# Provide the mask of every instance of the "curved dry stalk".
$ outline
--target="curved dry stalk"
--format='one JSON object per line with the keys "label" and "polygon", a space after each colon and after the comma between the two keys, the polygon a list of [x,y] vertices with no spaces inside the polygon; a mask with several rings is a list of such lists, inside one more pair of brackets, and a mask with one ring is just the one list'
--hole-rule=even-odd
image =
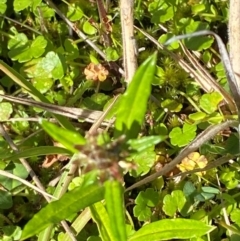
{"label": "curved dry stalk", "polygon": [[0,18],[1,17],[12,22],[17,24],[21,26],[21,27],[25,27],[25,28],[30,30],[30,31],[34,32],[39,35],[42,35],[42,33],[31,27],[23,23],[8,17],[4,15],[0,14]]}
{"label": "curved dry stalk", "polygon": [[[85,122],[94,123],[101,117],[104,112],[102,111],[97,111],[78,108],[61,106],[56,105],[42,102],[36,101],[30,99],[26,99],[17,97],[15,97],[8,95],[4,95],[0,94],[0,98],[2,98],[11,102],[29,106],[37,107],[55,114],[61,115],[67,117],[74,119],[83,119]],[[113,121],[111,120],[109,121],[105,121],[101,122],[101,124],[106,126],[107,125]]]}
{"label": "curved dry stalk", "polygon": [[56,200],[57,198],[49,194],[43,190],[39,188],[27,181],[21,178],[6,171],[2,170],[0,170],[0,175],[7,177],[11,179],[17,180],[18,181],[34,190],[40,193],[45,196],[47,196],[51,198]]}
{"label": "curved dry stalk", "polygon": [[212,35],[216,39],[221,57],[225,71],[228,81],[229,86],[231,91],[239,113],[240,111],[240,92],[239,83],[236,81],[235,74],[232,67],[227,51],[224,44],[223,44],[222,40],[218,35],[211,31],[207,30],[202,30],[204,31],[200,31],[189,34],[180,35],[172,38],[165,43],[167,45],[174,41],[192,37],[196,37],[206,35]]}
{"label": "curved dry stalk", "polygon": [[[164,45],[160,43],[150,35],[146,32],[139,28],[135,26],[134,27],[144,35],[157,46],[157,47],[165,52],[178,63],[180,67],[190,74],[190,75],[200,86],[203,89],[207,92],[215,91],[220,93],[223,97],[225,101],[229,106],[229,110],[230,109],[232,113],[236,113],[236,107],[232,97],[231,96],[227,91],[223,88],[208,74],[206,74],[207,71],[200,65],[195,63],[197,62],[194,56],[185,48],[183,48],[188,59],[191,62],[192,66],[187,63],[182,57],[168,50]],[[176,38],[172,39],[172,41],[178,40]]]}

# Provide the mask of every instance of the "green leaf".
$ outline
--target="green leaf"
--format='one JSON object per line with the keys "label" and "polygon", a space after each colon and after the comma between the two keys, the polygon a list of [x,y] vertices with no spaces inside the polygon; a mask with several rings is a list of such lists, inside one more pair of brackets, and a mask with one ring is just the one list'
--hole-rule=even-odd
{"label": "green leaf", "polygon": [[197,14],[201,12],[205,11],[206,7],[206,5],[202,3],[200,4],[196,4],[192,6],[192,12],[195,14]]}
{"label": "green leaf", "polygon": [[104,188],[96,184],[89,186],[83,185],[85,186],[78,187],[67,193],[63,195],[61,199],[50,203],[45,207],[43,208],[36,214],[33,217],[24,227],[22,235],[21,240],[24,240],[37,234],[41,231],[46,228],[51,224],[55,224],[84,208],[95,203],[103,199],[104,195]]}
{"label": "green leaf", "polygon": [[166,215],[173,217],[177,211],[181,212],[186,202],[186,199],[182,191],[180,190],[174,190],[171,194],[171,195],[168,194],[164,197],[163,202],[163,211],[164,211]]}
{"label": "green leaf", "polygon": [[107,181],[104,183],[105,189],[105,197],[106,205],[110,220],[110,225],[116,241],[126,241],[127,239],[126,229],[125,218],[124,197],[124,193],[122,185],[123,184],[118,181]]}
{"label": "green leaf", "polygon": [[165,109],[167,109],[167,111],[173,112],[177,112],[181,111],[182,107],[183,107],[182,104],[174,100],[170,99],[168,99],[164,100],[161,104],[161,107]]}
{"label": "green leaf", "polygon": [[209,114],[210,114],[217,110],[218,108],[219,103],[222,101],[223,97],[217,92],[212,92],[214,93],[209,93],[202,95],[201,99],[200,100],[200,108],[201,108],[206,112]]}
{"label": "green leaf", "polygon": [[93,220],[96,222],[100,236],[101,236],[102,240],[107,241],[113,241],[115,240],[113,232],[111,228],[110,219],[105,207],[102,202],[98,202],[91,206],[90,207],[91,212]]}
{"label": "green leaf", "polygon": [[152,212],[150,208],[143,204],[138,204],[134,207],[133,211],[134,217],[137,217],[139,221],[148,221],[152,215]]}
{"label": "green leaf", "polygon": [[90,21],[85,21],[83,25],[83,30],[86,34],[90,35],[94,35],[97,31],[97,29],[93,26],[91,26],[93,25],[88,22]]}
{"label": "green leaf", "polygon": [[73,60],[79,57],[79,50],[77,44],[73,41],[69,39],[66,39],[64,43],[65,51],[66,49],[65,55],[66,53],[66,58],[68,61]]}
{"label": "green leaf", "polygon": [[44,52],[47,45],[47,43],[46,39],[42,36],[39,36],[35,39],[34,39],[31,45],[30,53],[32,57],[37,58],[41,56]]}
{"label": "green leaf", "polygon": [[50,78],[57,79],[61,79],[64,75],[64,67],[59,57],[55,52],[52,51],[47,53],[46,57],[43,58],[37,63],[36,68],[33,74],[34,77]]}
{"label": "green leaf", "polygon": [[230,214],[230,216],[231,220],[237,224],[239,227],[240,225],[240,209],[234,209]]}
{"label": "green leaf", "polygon": [[129,146],[129,150],[134,150],[132,151],[137,152],[139,153],[144,151],[158,144],[163,141],[168,137],[166,136],[145,136],[138,139],[131,139],[127,141],[127,143]]}
{"label": "green leaf", "polygon": [[[151,91],[151,84],[154,77],[157,56],[156,53],[151,56],[139,67],[134,76],[126,91],[120,100],[119,107],[116,118],[115,127],[115,136],[119,136],[125,133],[127,139],[131,139],[136,138],[139,133],[142,124],[144,120],[144,118],[147,108],[147,104]],[[130,112],[126,110],[131,110]]]}
{"label": "green leaf", "polygon": [[[22,121],[14,121],[10,123],[11,129],[19,135],[24,135],[24,132],[27,132],[29,130],[30,126],[29,122],[24,120]],[[26,112],[19,110],[18,110],[17,114],[14,115],[13,118],[26,118],[30,117],[26,114]]]}
{"label": "green leaf", "polygon": [[[201,36],[201,38],[193,38],[185,39],[183,40],[187,48],[192,49],[190,50],[198,51],[209,48],[212,44],[214,41],[213,37],[205,36]],[[185,33],[191,33],[202,30],[206,30],[209,29],[209,25],[206,23],[198,21],[193,21],[195,20],[191,19],[186,26],[184,30]]]}
{"label": "green leaf", "polygon": [[196,125],[192,125],[185,123],[182,129],[180,127],[176,127],[172,129],[172,130],[169,134],[169,135],[171,142],[172,145],[176,145],[180,147],[184,146],[188,144],[195,138],[196,134],[196,129],[197,129]]}
{"label": "green leaf", "polygon": [[131,155],[130,159],[134,160],[134,163],[138,166],[132,170],[130,170],[130,174],[135,177],[139,176],[140,175],[142,176],[148,173],[153,166],[155,162],[156,158],[156,154],[153,148],[149,148],[143,152],[138,153],[133,155]]}
{"label": "green leaf", "polygon": [[[168,34],[162,34],[158,40],[159,42],[163,44],[173,37],[174,37],[174,34],[170,33],[166,33]],[[179,48],[179,43],[176,41],[172,43],[167,46],[168,49],[170,50],[174,50]]]}
{"label": "green leaf", "polygon": [[105,51],[106,55],[107,61],[117,61],[119,59],[119,55],[116,49],[115,49],[111,47],[107,47]]}
{"label": "green leaf", "polygon": [[204,119],[206,117],[206,113],[202,112],[197,112],[189,115],[189,119],[196,121],[198,121]]}
{"label": "green leaf", "polygon": [[159,200],[159,197],[158,192],[154,191],[154,189],[152,188],[147,188],[146,191],[142,191],[140,192],[135,200],[135,203],[138,204],[144,204],[150,207],[155,207],[157,204]]}
{"label": "green leaf", "polygon": [[208,193],[215,194],[219,194],[220,193],[219,189],[207,186],[205,186],[201,188],[203,192]]}
{"label": "green leaf", "polygon": [[50,90],[52,87],[54,83],[53,79],[52,78],[36,77],[32,80],[32,82],[33,86],[43,94]]}
{"label": "green leaf", "polygon": [[12,104],[7,102],[3,102],[1,103],[0,104],[0,121],[7,121],[10,117],[13,111],[12,106]]}
{"label": "green leaf", "polygon": [[234,169],[228,168],[223,169],[220,173],[220,181],[225,185],[228,190],[229,188],[229,190],[234,188],[238,185],[239,181],[239,176],[238,172]]}
{"label": "green leaf", "polygon": [[83,145],[87,142],[86,141],[78,132],[74,131],[69,131],[71,130],[64,129],[52,123],[42,120],[41,123],[42,126],[45,131],[56,141],[57,141],[67,148],[70,151],[74,153],[79,151],[73,147],[76,145]]}
{"label": "green leaf", "polygon": [[[42,2],[42,0],[32,0],[31,2],[31,6],[33,10],[37,10],[36,9]],[[44,6],[41,6],[41,10],[42,12],[42,7]]]}
{"label": "green leaf", "polygon": [[14,8],[15,11],[18,12],[23,10],[31,5],[32,0],[14,0],[13,4]]}
{"label": "green leaf", "polygon": [[196,189],[192,182],[187,181],[184,186],[183,191],[184,195],[187,197],[191,197],[196,191]]}
{"label": "green leaf", "polygon": [[4,14],[7,8],[6,1],[8,0],[0,0],[0,13],[3,14]]}
{"label": "green leaf", "polygon": [[69,4],[69,10],[68,8],[67,16],[70,21],[75,21],[80,20],[83,16],[83,12],[81,8],[75,4],[71,4],[70,6]]}
{"label": "green leaf", "polygon": [[20,63],[29,61],[33,58],[37,58],[41,56],[45,51],[46,45],[47,47],[47,42],[43,36],[39,36],[34,39],[33,41],[29,41],[26,36],[26,35],[21,33],[19,34],[17,33],[14,38],[10,39],[8,43],[8,47],[10,50],[8,54],[11,59],[14,60],[18,60]]}
{"label": "green leaf", "polygon": [[[20,163],[14,162],[15,163],[11,162],[4,168],[4,170],[9,172],[23,179],[26,179],[29,174],[25,167]],[[0,176],[0,182],[2,186],[6,188],[6,189],[10,191],[20,185],[21,185],[21,182],[12,179],[4,176]]]}
{"label": "green leaf", "polygon": [[64,148],[59,147],[55,146],[40,146],[38,147],[31,148],[21,151],[20,151],[16,154],[5,157],[3,158],[6,160],[17,160],[20,158],[27,158],[36,156],[49,155],[55,154],[70,155],[73,153],[69,151]]}
{"label": "green leaf", "polygon": [[102,110],[104,106],[110,98],[109,96],[103,93],[96,93],[91,96],[92,97],[87,97],[83,100],[82,104],[85,108],[95,110]]}
{"label": "green leaf", "polygon": [[10,192],[2,190],[0,190],[0,205],[1,209],[7,209],[11,208],[13,204],[12,195]]}
{"label": "green leaf", "polygon": [[158,1],[153,1],[155,2],[150,3],[148,7],[150,13],[152,13],[152,17],[151,20],[152,22],[157,24],[162,23],[166,23],[164,22],[168,21],[173,18],[174,14],[174,7],[169,4],[164,2],[160,4],[159,3]]}
{"label": "green leaf", "polygon": [[[49,103],[48,99],[43,95],[35,88],[33,87],[31,83],[30,83],[20,74],[13,68],[6,64],[4,61],[0,60],[0,65],[6,70],[3,72],[7,73],[7,72],[9,73],[9,77],[18,85],[26,91],[33,97],[38,100],[40,100],[43,102]],[[53,114],[54,117],[58,120],[61,125],[68,129],[73,130],[75,129],[68,119],[62,116],[57,115]]]}
{"label": "green leaf", "polygon": [[145,191],[142,191],[140,192],[135,200],[136,205],[133,210],[134,214],[134,216],[138,218],[139,221],[145,221],[149,220],[152,215],[152,211],[151,211],[150,207],[155,207],[157,204],[159,200],[159,196],[158,193],[151,188],[149,188]]}
{"label": "green leaf", "polygon": [[227,140],[225,145],[224,146],[224,152],[225,150],[224,154],[228,154],[227,153],[234,155],[238,155],[240,153],[239,146],[239,142],[238,133],[237,136],[234,132],[234,134],[231,134],[229,138]]}
{"label": "green leaf", "polygon": [[200,221],[194,220],[182,219],[178,218],[180,219],[169,219],[157,221],[150,224],[148,224],[144,226],[129,238],[128,241],[147,241],[145,240],[152,241],[166,240],[177,239],[189,239],[195,237],[200,237],[212,231],[215,227],[206,224]]}
{"label": "green leaf", "polygon": [[20,227],[16,226],[8,225],[9,226],[5,226],[1,227],[2,231],[4,234],[4,239],[1,241],[5,241],[20,240],[21,235],[22,231]]}

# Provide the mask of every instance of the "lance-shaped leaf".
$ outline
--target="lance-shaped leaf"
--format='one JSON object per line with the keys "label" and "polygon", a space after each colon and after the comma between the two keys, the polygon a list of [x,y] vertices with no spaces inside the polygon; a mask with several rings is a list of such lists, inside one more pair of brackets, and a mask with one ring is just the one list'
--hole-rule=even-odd
{"label": "lance-shaped leaf", "polygon": [[56,201],[50,203],[40,211],[36,214],[33,217],[25,226],[22,235],[21,240],[24,240],[37,234],[41,231],[49,226],[49,225],[58,223],[62,220],[67,218],[73,214],[84,208],[93,204],[96,202],[101,201],[104,197],[104,187],[99,187],[101,186],[97,185],[86,186],[86,185],[78,187],[67,193],[60,199]]}
{"label": "lance-shaped leaf", "polygon": [[127,89],[124,95],[122,96],[119,104],[119,108],[117,113],[115,127],[115,136],[119,136],[122,134],[126,135],[127,139],[136,138],[140,130],[142,124],[144,120],[144,117],[146,112],[148,99],[151,93],[151,86],[153,78],[154,78],[156,62],[157,57],[156,52],[146,60],[138,69]]}

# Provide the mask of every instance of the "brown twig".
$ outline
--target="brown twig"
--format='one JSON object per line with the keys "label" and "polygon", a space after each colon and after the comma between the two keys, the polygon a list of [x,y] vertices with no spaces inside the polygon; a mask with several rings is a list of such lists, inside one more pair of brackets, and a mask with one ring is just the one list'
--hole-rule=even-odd
{"label": "brown twig", "polygon": [[35,186],[29,182],[17,176],[12,174],[9,172],[2,170],[0,170],[0,175],[7,177],[11,179],[17,180],[18,181],[34,190],[40,193],[45,196],[49,197],[53,199],[58,199],[53,196],[49,194],[43,190]]}
{"label": "brown twig", "polygon": [[101,22],[102,28],[102,33],[104,41],[105,46],[107,47],[111,46],[111,41],[112,43],[110,36],[110,32],[108,30],[108,23],[109,25],[108,20],[107,13],[103,3],[103,0],[96,0],[97,5],[98,9],[99,17]]}
{"label": "brown twig", "polygon": [[127,188],[126,191],[129,191],[133,189],[146,184],[154,180],[160,176],[164,175],[170,171],[179,163],[186,157],[191,153],[195,151],[203,144],[208,141],[212,138],[219,132],[230,126],[238,126],[238,121],[227,121],[225,122],[217,125],[211,126],[206,129],[200,134],[187,146],[169,163],[163,167],[163,169],[149,176]]}
{"label": "brown twig", "polygon": [[[17,103],[29,106],[37,107],[50,112],[56,114],[68,117],[74,119],[82,119],[86,122],[93,123],[101,117],[103,113],[102,111],[97,111],[84,109],[71,107],[67,107],[50,104],[42,102],[34,101],[34,100],[16,97],[11,96],[7,95],[1,95],[0,93],[0,98],[10,101],[14,103]],[[105,121],[101,123],[104,125],[108,125],[110,121]]]}

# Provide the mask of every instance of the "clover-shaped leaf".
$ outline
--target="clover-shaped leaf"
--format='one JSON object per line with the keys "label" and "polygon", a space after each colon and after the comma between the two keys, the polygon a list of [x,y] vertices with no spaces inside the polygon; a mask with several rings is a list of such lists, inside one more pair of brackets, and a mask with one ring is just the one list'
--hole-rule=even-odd
{"label": "clover-shaped leaf", "polygon": [[44,53],[45,49],[46,45],[47,47],[47,42],[45,38],[42,36],[38,36],[37,38],[33,40],[32,45],[31,43],[30,53],[32,57],[37,58],[41,56]]}
{"label": "clover-shaped leaf", "polygon": [[157,192],[152,188],[148,188],[146,191],[142,191],[140,192],[135,200],[135,203],[138,204],[144,204],[150,207],[152,207],[156,206],[159,200],[159,197]]}
{"label": "clover-shaped leaf", "polygon": [[151,214],[151,209],[145,205],[141,204],[139,204],[135,206],[133,210],[134,216],[138,218],[139,221],[144,221],[148,220],[151,216],[152,212]]}
{"label": "clover-shaped leaf", "polygon": [[131,157],[134,161],[136,163],[137,167],[132,170],[130,170],[130,174],[135,177],[139,176],[140,175],[144,175],[148,173],[151,168],[154,164],[156,158],[156,154],[153,148],[151,148],[153,147],[149,148],[143,152],[139,153],[135,155],[132,155]]}
{"label": "clover-shaped leaf", "polygon": [[31,73],[33,73],[33,77],[37,77],[59,79],[63,77],[65,71],[65,67],[57,54],[52,51],[47,53],[46,57],[42,58],[41,61],[38,62],[35,67],[36,67],[34,72]]}
{"label": "clover-shaped leaf", "polygon": [[234,188],[238,185],[239,181],[239,175],[237,171],[233,169],[229,168],[226,168],[222,170],[220,176],[220,181],[225,185],[228,190],[229,188],[229,190]]}
{"label": "clover-shaped leaf", "polygon": [[180,127],[176,127],[172,129],[173,130],[169,133],[170,141],[171,139],[171,144],[177,146],[181,147],[186,145],[195,138],[196,134],[196,125],[192,125],[185,123],[182,129]]}
{"label": "clover-shaped leaf", "polygon": [[174,14],[174,8],[170,4],[164,3],[159,4],[159,2],[157,1],[153,1],[155,2],[150,3],[148,9],[151,14],[152,12],[152,16],[151,21],[154,23],[164,23],[172,18]]}
{"label": "clover-shaped leaf", "polygon": [[177,211],[181,212],[186,202],[186,199],[182,191],[180,190],[174,190],[171,194],[171,195],[168,194],[164,197],[163,202],[163,211],[164,211],[166,215],[173,217]]}
{"label": "clover-shaped leaf", "polygon": [[144,221],[148,220],[151,216],[152,215],[151,210],[150,208],[156,206],[159,200],[159,196],[158,193],[151,188],[149,188],[145,191],[141,191],[138,195],[135,201],[136,205],[133,210],[134,212],[134,216],[138,218],[139,221]]}
{"label": "clover-shaped leaf", "polygon": [[17,32],[15,28],[11,28],[10,31],[14,33],[16,35],[8,41],[8,45],[7,46],[9,50],[16,49],[20,47],[21,47],[25,46],[28,42],[28,38],[27,37],[24,33],[19,33],[21,34],[17,33]]}
{"label": "clover-shaped leaf", "polygon": [[29,61],[33,58],[37,58],[41,56],[44,52],[47,45],[47,42],[43,36],[39,36],[35,39],[33,41],[29,41],[26,36],[27,35],[20,33],[22,34],[17,34],[14,39],[9,40],[8,45],[8,47],[10,50],[8,54],[11,59],[14,60],[18,60],[20,63]]}
{"label": "clover-shaped leaf", "polygon": [[200,100],[200,106],[206,113],[210,114],[217,110],[218,106],[218,105],[222,100],[223,99],[219,92],[212,92],[214,93],[209,93],[202,95],[201,99]]}

